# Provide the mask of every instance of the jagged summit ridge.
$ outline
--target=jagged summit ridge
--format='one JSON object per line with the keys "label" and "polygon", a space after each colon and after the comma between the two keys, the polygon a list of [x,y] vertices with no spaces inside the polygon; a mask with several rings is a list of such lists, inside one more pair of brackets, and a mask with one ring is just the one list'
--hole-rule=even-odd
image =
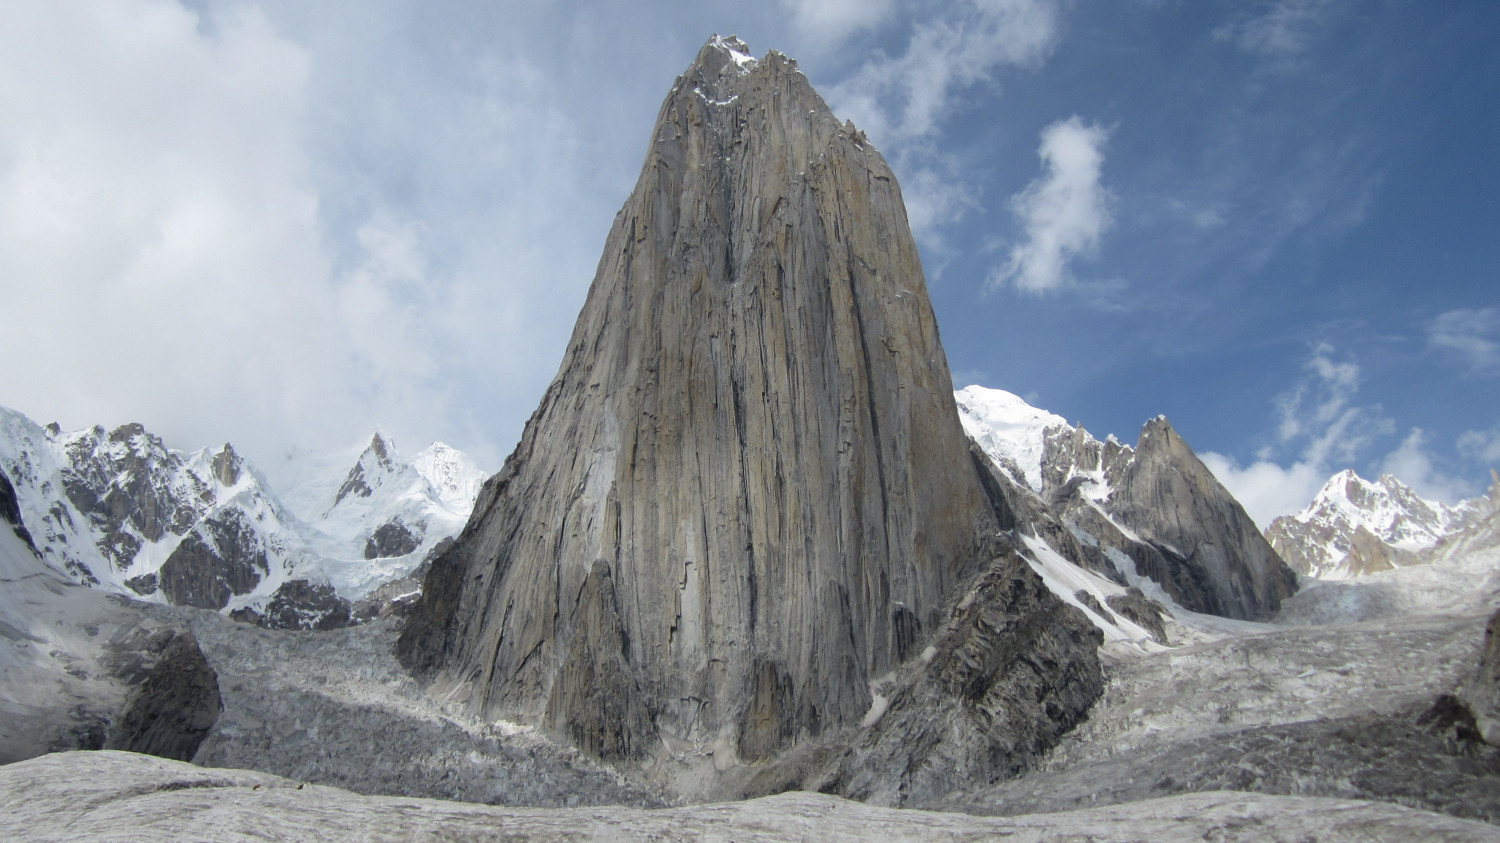
{"label": "jagged summit ridge", "polygon": [[852,126],[838,121],[789,58],[773,52],[754,62],[736,41],[715,38],[676,81],[660,110],[639,181],[616,219],[558,374],[500,474],[488,482],[457,546],[433,564],[420,606],[401,638],[401,657],[480,713],[542,723],[598,755],[637,757],[664,745],[707,747],[722,762],[766,757],[798,738],[859,723],[871,705],[870,681],[920,652],[917,643],[940,628],[948,598],[989,560],[981,551],[997,530],[952,403],[951,382],[899,190],[886,163]]}

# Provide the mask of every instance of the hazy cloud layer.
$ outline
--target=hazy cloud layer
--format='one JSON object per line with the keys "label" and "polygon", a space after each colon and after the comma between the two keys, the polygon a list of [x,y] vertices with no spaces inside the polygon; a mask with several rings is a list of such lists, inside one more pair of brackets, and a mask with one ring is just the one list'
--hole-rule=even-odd
{"label": "hazy cloud layer", "polygon": [[1011,209],[1022,224],[1026,240],[1012,248],[1008,262],[991,277],[992,286],[1011,284],[1025,293],[1045,293],[1069,285],[1073,279],[1068,266],[1075,257],[1091,255],[1097,250],[1101,236],[1112,222],[1109,207],[1110,196],[1100,182],[1108,132],[1075,116],[1044,128],[1038,153],[1045,172],[1011,200]]}

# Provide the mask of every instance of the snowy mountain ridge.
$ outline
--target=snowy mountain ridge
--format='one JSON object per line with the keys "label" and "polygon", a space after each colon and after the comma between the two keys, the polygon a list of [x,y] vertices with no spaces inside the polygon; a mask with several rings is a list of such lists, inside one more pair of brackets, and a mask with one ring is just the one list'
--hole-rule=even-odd
{"label": "snowy mountain ridge", "polygon": [[1334,474],[1302,512],[1274,520],[1265,532],[1268,540],[1297,572],[1320,579],[1345,579],[1423,563],[1444,540],[1476,522],[1484,508],[1484,498],[1469,499],[1453,506],[1422,498],[1397,478],[1386,473],[1372,483],[1349,469]]}
{"label": "snowy mountain ridge", "polygon": [[108,431],[98,426],[66,434],[54,425],[43,428],[22,414],[0,406],[0,469],[12,482],[23,522],[47,563],[76,581],[149,601],[230,611],[286,604],[294,594],[332,607],[361,597],[380,584],[411,572],[434,545],[461,529],[485,475],[462,453],[438,442],[406,461],[386,436],[378,434],[359,452],[309,461],[289,495],[280,496],[261,473],[229,445],[186,453],[171,448],[136,423]]}
{"label": "snowy mountain ridge", "polygon": [[1295,577],[1263,540],[1234,498],[1218,482],[1161,415],[1146,422],[1133,448],[1108,435],[1103,441],[1005,390],[969,386],[954,393],[962,425],[969,438],[1015,489],[1005,494],[1007,504],[1034,539],[1026,537],[1024,554],[1055,594],[1080,607],[1110,642],[1128,638],[1140,647],[1143,624],[1114,610],[1116,602],[1150,598],[1158,608],[1246,620],[1267,619],[1296,588]]}

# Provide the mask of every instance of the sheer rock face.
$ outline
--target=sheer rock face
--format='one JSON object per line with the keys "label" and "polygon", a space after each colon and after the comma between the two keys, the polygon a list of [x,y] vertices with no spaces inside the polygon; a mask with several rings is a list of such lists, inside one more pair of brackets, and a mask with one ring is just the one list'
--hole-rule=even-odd
{"label": "sheer rock face", "polygon": [[1251,519],[1164,419],[1159,417],[1144,426],[1132,461],[1123,469],[1120,483],[1106,506],[1110,513],[1161,550],[1168,564],[1160,571],[1141,571],[1165,586],[1185,607],[1233,618],[1260,619],[1274,615],[1282,601],[1297,591],[1296,577],[1261,535]]}
{"label": "sheer rock face", "polygon": [[948,371],[898,187],[883,159],[849,123],[840,125],[791,60],[775,53],[756,63],[735,39],[713,40],[676,84],[661,110],[640,181],[615,222],[562,366],[501,473],[488,482],[456,547],[435,561],[398,649],[403,660],[482,713],[537,720],[606,756],[639,757],[661,739],[713,748],[731,759],[764,757],[792,739],[858,723],[870,704],[869,682],[903,661],[942,624],[945,603],[984,563],[980,540],[997,529],[959,426]]}
{"label": "sheer rock face", "polygon": [[[1272,616],[1297,589],[1296,576],[1256,528],[1252,520],[1162,416],[1146,423],[1134,449],[1110,439],[1100,443],[1081,428],[1059,427],[1047,429],[1042,465],[1044,497],[1061,518],[1093,536],[1101,545],[1124,554],[1139,574],[1153,579],[1181,606],[1193,611],[1241,619],[1263,619]],[[1079,549],[1087,567],[1098,569],[1087,547]],[[1105,559],[1102,568],[1113,568],[1115,563]]]}

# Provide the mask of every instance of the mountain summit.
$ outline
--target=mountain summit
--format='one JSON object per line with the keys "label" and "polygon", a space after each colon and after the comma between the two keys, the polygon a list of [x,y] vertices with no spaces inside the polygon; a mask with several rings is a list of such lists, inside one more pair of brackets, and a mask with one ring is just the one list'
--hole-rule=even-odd
{"label": "mountain summit", "polygon": [[[767,757],[797,739],[860,723],[872,707],[871,681],[920,653],[964,585],[987,565],[998,528],[958,419],[948,369],[899,188],[883,158],[850,123],[839,123],[790,58],[774,52],[756,61],[738,39],[716,37],[704,46],[662,105],[638,184],[617,216],[560,369],[501,473],[487,483],[456,547],[435,562],[399,647],[401,658],[480,713],[538,722],[602,757],[641,757],[664,745],[705,747],[719,763]],[[1039,593],[1039,629],[1079,622],[1021,563],[1018,576]],[[1096,644],[1077,649],[1091,664],[1097,682]],[[1072,665],[1066,653],[1049,664]]]}

